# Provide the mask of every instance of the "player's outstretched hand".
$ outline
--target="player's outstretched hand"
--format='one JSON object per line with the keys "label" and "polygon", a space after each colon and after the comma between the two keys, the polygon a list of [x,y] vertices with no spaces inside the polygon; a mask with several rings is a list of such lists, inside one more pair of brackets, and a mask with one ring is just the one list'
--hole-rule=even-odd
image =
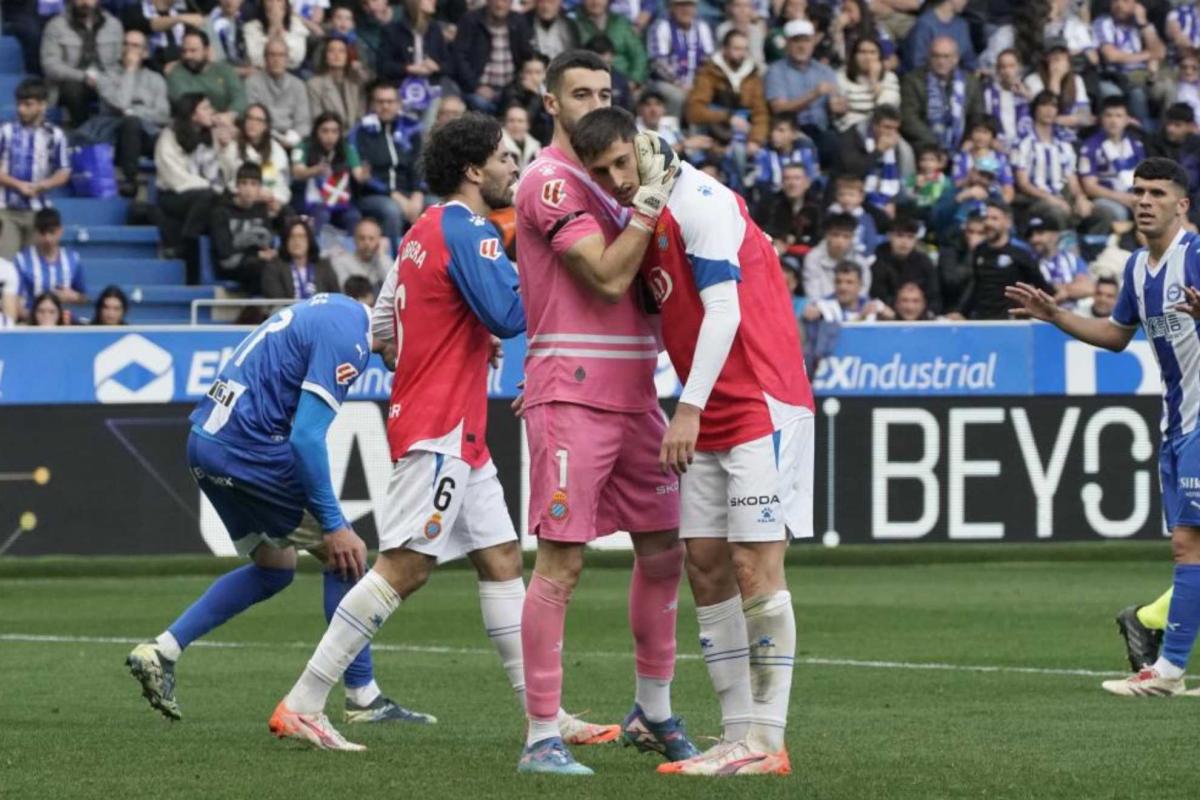
{"label": "player's outstretched hand", "polygon": [[[519,391],[518,395],[513,401],[511,405],[514,415],[518,418],[522,418],[525,410],[525,399],[523,391]],[[518,390],[523,390],[526,381],[522,380],[517,385]]]}
{"label": "player's outstretched hand", "polygon": [[1017,283],[1005,288],[1005,297],[1011,301],[1020,304],[1020,307],[1009,309],[1010,316],[1020,319],[1035,319],[1048,322],[1053,320],[1059,309],[1053,298],[1045,292],[1031,285],[1024,283]]}
{"label": "player's outstretched hand", "polygon": [[655,133],[643,132],[635,136],[634,143],[640,186],[633,198],[634,219],[632,223],[651,233],[658,218],[666,207],[670,193],[679,175],[679,159],[669,144]]}
{"label": "player's outstretched hand", "polygon": [[1200,290],[1190,286],[1184,286],[1185,301],[1178,303],[1172,307],[1173,310],[1180,311],[1187,314],[1196,320],[1200,320]]}
{"label": "player's outstretched hand", "polygon": [[672,472],[678,475],[685,473],[694,456],[700,421],[700,409],[687,403],[679,403],[666,433],[660,451],[660,466],[663,472]]}
{"label": "player's outstretched hand", "polygon": [[356,581],[365,573],[367,552],[365,542],[348,526],[324,535],[327,558],[327,565],[345,579],[352,579]]}

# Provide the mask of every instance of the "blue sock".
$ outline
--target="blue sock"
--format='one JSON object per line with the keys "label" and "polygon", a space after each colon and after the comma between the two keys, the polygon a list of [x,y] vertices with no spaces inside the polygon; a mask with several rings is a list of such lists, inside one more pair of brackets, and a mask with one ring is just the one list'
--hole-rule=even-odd
{"label": "blue sock", "polygon": [[[341,601],[354,585],[355,581],[343,579],[336,572],[324,572],[324,610],[327,623],[332,621],[334,613]],[[373,681],[373,669],[369,643],[360,652],[344,672],[343,679],[346,686],[350,688],[365,686]]]}
{"label": "blue sock", "polygon": [[1175,565],[1174,574],[1174,591],[1170,604],[1162,652],[1163,657],[1181,669],[1186,669],[1191,651],[1194,645],[1200,625],[1200,565],[1190,564]]}
{"label": "blue sock", "polygon": [[217,579],[200,598],[193,603],[168,629],[182,648],[186,648],[189,644],[253,605],[269,598],[288,586],[294,577],[294,570],[266,568],[251,563],[232,571]]}

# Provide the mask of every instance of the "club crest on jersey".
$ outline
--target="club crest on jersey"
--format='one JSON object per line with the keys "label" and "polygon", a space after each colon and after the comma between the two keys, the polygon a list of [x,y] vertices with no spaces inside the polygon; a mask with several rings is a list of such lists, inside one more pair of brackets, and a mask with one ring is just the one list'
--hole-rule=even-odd
{"label": "club crest on jersey", "polygon": [[658,247],[662,251],[667,251],[669,244],[669,239],[667,233],[665,221],[660,221],[657,226],[655,233]]}
{"label": "club crest on jersey", "polygon": [[1179,302],[1183,296],[1183,287],[1177,284],[1171,286],[1167,289],[1166,296],[1167,301],[1173,303]]}
{"label": "club crest on jersey", "polygon": [[496,238],[488,238],[479,242],[479,254],[484,258],[491,260],[497,260],[501,253],[500,241]]}
{"label": "club crest on jersey", "polygon": [[565,183],[564,179],[553,179],[545,182],[542,187],[541,194],[542,201],[546,204],[553,207],[559,207],[562,203],[566,196]]}
{"label": "club crest on jersey", "polygon": [[441,515],[435,512],[425,524],[423,531],[425,538],[432,541],[440,536],[442,529]]}
{"label": "club crest on jersey", "polygon": [[673,282],[666,270],[661,267],[656,267],[650,271],[649,281],[650,287],[656,301],[659,306],[663,306],[673,291]]}
{"label": "club crest on jersey", "polygon": [[353,382],[359,374],[358,370],[352,363],[346,362],[337,366],[335,374],[337,384],[342,385],[348,385]]}
{"label": "club crest on jersey", "polygon": [[559,521],[566,519],[569,514],[569,508],[567,495],[564,490],[560,489],[554,492],[551,498],[548,508],[548,514],[552,520]]}

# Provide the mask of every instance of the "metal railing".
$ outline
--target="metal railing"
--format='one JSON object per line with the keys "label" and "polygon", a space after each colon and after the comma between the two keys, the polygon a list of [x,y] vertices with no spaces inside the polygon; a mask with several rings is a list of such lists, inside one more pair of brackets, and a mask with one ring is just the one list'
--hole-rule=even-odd
{"label": "metal railing", "polygon": [[201,308],[234,308],[257,307],[284,307],[295,301],[284,299],[247,298],[243,299],[232,298],[211,299],[192,299],[190,306],[190,324],[194,326],[199,324],[199,312]]}

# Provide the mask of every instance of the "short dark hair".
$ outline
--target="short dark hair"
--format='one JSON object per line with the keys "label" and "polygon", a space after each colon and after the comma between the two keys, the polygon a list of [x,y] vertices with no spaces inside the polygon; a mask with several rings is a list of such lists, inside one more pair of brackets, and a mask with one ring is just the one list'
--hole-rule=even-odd
{"label": "short dark hair", "polygon": [[721,40],[721,46],[724,47],[728,46],[732,38],[736,36],[741,36],[748,39],[748,35],[745,33],[735,28],[730,28],[724,35]]}
{"label": "short dark hair", "polygon": [[876,107],[873,112],[871,118],[872,125],[885,121],[894,121],[898,123],[902,120],[900,111],[896,106],[888,104],[883,104]]}
{"label": "short dark hair", "polygon": [[633,116],[620,107],[597,108],[580,119],[571,136],[571,144],[576,154],[585,164],[605,151],[617,141],[632,141],[637,132],[637,127]]}
{"label": "short dark hair", "polygon": [[235,176],[235,184],[245,180],[251,180],[260,183],[262,182],[262,170],[259,164],[251,162],[246,162],[237,168]]}
{"label": "short dark hair", "polygon": [[665,96],[656,89],[650,88],[643,91],[638,98],[637,105],[639,107],[651,101],[655,101],[665,105]]}
{"label": "short dark hair", "polygon": [[968,128],[968,135],[979,129],[985,129],[994,136],[998,135],[998,127],[996,122],[993,118],[984,116],[975,119]]}
{"label": "short dark hair", "polygon": [[1115,291],[1119,291],[1120,285],[1116,279],[1110,276],[1103,276],[1096,279],[1095,284],[1097,288],[1101,285],[1107,285],[1112,287]]}
{"label": "short dark hair", "polygon": [[446,123],[432,134],[421,156],[421,171],[430,190],[436,196],[445,197],[457,192],[464,179],[466,169],[470,166],[482,167],[497,149],[502,137],[500,121],[494,117],[476,112],[468,112],[463,115]]}
{"label": "short dark hair", "polygon": [[599,33],[595,35],[584,44],[584,49],[599,55],[612,54],[616,54],[615,44],[609,36],[603,33]]}
{"label": "short dark hair", "polygon": [[1166,122],[1177,122],[1192,123],[1196,122],[1194,109],[1190,104],[1181,102],[1170,105],[1164,115]]}
{"label": "short dark hair", "polygon": [[1012,209],[1009,204],[1005,202],[1002,198],[996,197],[990,197],[985,202],[985,206],[989,208],[994,208],[1011,217],[1012,213]]}
{"label": "short dark hair", "polygon": [[39,233],[46,233],[61,228],[63,224],[60,212],[55,208],[52,207],[40,209],[34,214],[33,221],[34,230]]}
{"label": "short dark hair", "polygon": [[789,114],[779,114],[772,116],[770,123],[770,128],[773,128],[779,125],[784,124],[791,126],[795,130],[799,129],[794,116]]}
{"label": "short dark hair", "polygon": [[917,160],[926,155],[933,155],[940,159],[945,158],[946,154],[942,147],[933,143],[925,143],[917,147],[916,156]]}
{"label": "short dark hair", "polygon": [[851,184],[864,184],[866,176],[860,172],[852,171],[838,173],[833,180],[835,190],[841,186]]}
{"label": "short dark hair", "polygon": [[570,69],[585,69],[593,71],[601,71],[611,74],[611,70],[599,55],[588,50],[575,49],[562,52],[551,61],[547,69],[546,84],[546,91],[552,94],[556,94],[560,88],[564,74]]}
{"label": "short dark hair", "polygon": [[904,233],[916,235],[920,229],[920,221],[909,214],[898,214],[887,228],[887,233]]}
{"label": "short dark hair", "polygon": [[376,294],[374,288],[370,280],[366,277],[362,275],[352,275],[345,280],[342,289],[343,294],[357,300]]}
{"label": "short dark hair", "polygon": [[39,78],[26,78],[19,83],[16,88],[14,93],[15,99],[19,102],[28,100],[47,101],[49,96],[48,88],[45,82]]}
{"label": "short dark hair", "polygon": [[1046,105],[1052,105],[1057,109],[1059,105],[1059,98],[1057,94],[1048,90],[1042,90],[1035,95],[1031,104],[1031,109],[1036,109],[1041,106]]}
{"label": "short dark hair", "polygon": [[1113,95],[1103,99],[1101,103],[1101,114],[1111,109],[1119,108],[1128,111],[1128,102],[1123,95]]}
{"label": "short dark hair", "polygon": [[863,268],[857,263],[850,260],[844,260],[837,263],[834,269],[835,275],[840,274],[854,274],[860,281],[863,280]]}
{"label": "short dark hair", "polygon": [[204,47],[208,47],[210,45],[210,41],[209,37],[205,31],[199,28],[191,26],[186,26],[183,35],[180,40],[192,36],[200,38]]}
{"label": "short dark hair", "polygon": [[1181,165],[1172,159],[1161,157],[1152,157],[1144,160],[1137,166],[1134,172],[1134,179],[1140,178],[1144,180],[1167,180],[1177,185],[1185,195],[1189,189],[1189,181],[1187,173]]}
{"label": "short dark hair", "polygon": [[825,222],[825,230],[827,234],[835,230],[846,231],[853,233],[857,230],[858,224],[857,220],[853,215],[846,213],[837,213],[829,216]]}
{"label": "short dark hair", "polygon": [[380,78],[373,81],[367,87],[367,95],[368,102],[372,101],[376,92],[381,89],[386,89],[400,93],[395,82]]}

